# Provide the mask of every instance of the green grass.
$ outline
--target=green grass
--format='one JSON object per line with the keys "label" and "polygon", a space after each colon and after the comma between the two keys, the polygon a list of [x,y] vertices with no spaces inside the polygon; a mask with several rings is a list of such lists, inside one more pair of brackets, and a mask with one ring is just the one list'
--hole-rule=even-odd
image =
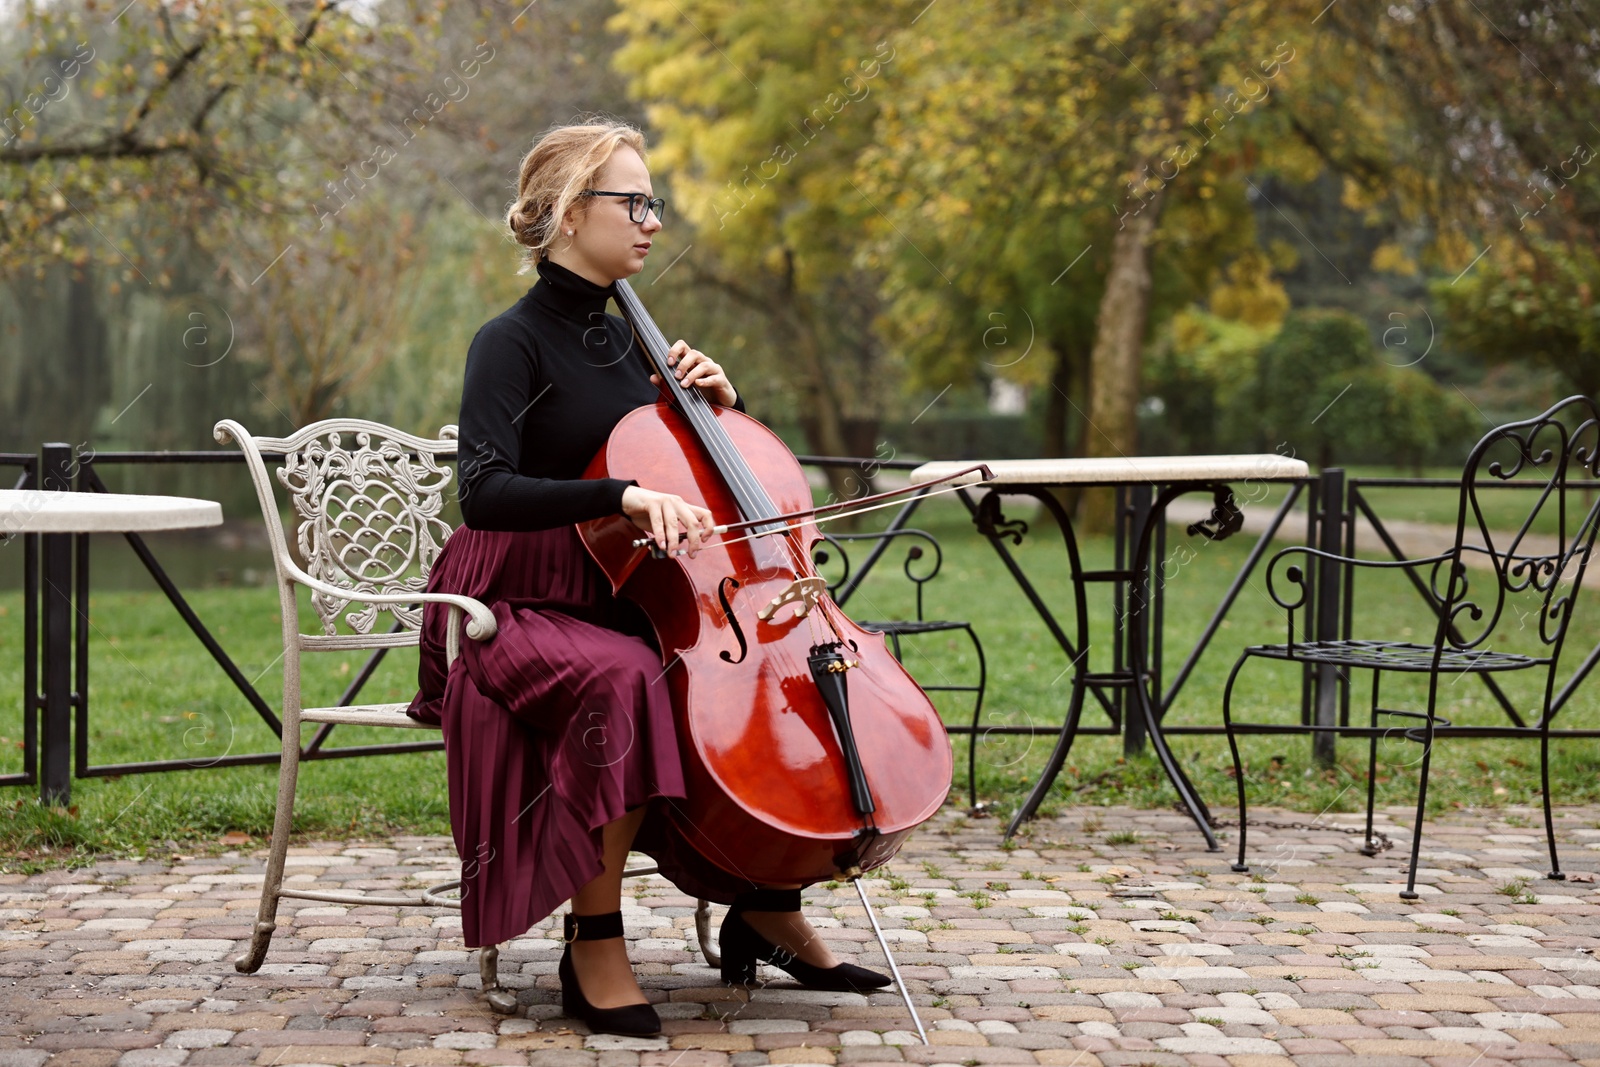
{"label": "green grass", "polygon": [[[90,604],[89,759],[95,766],[143,760],[182,759],[203,763],[227,755],[278,751],[277,737],[217,666],[159,591],[96,594]],[[275,764],[73,779],[71,808],[47,808],[37,804],[37,787],[13,787],[0,795],[0,847],[8,869],[83,859],[98,853],[188,852],[219,847],[222,835],[242,832],[260,841],[270,834],[279,773]],[[419,753],[302,763],[296,825],[305,835],[374,836],[400,831],[449,832],[444,754]],[[275,711],[282,693],[281,643],[276,592],[269,588],[216,588],[185,592],[192,606]],[[22,597],[0,593],[0,646],[16,651],[0,660],[0,774],[22,771]],[[366,658],[361,653],[321,653],[304,657],[307,704],[333,703]],[[392,649],[362,693],[365,701],[406,701],[415,691],[417,652]],[[329,739],[329,747],[438,738],[437,734],[339,726]]]}
{"label": "green grass", "polygon": [[[147,592],[104,592],[93,597],[90,667],[90,759],[96,765],[147,759],[214,759],[222,755],[276,750],[275,738],[154,588]],[[10,869],[105,853],[193,852],[220,846],[222,835],[240,831],[260,841],[270,829],[277,768],[257,766],[74,780],[70,811],[41,809],[35,787],[0,792],[0,848]],[[1070,665],[958,504],[943,499],[925,504],[917,523],[937,535],[945,551],[944,570],[927,591],[929,616],[972,620],[989,658],[984,723],[1058,725],[1070,690]],[[309,836],[373,836],[398,831],[449,832],[443,753],[313,762],[303,767],[296,828]],[[1342,740],[1336,768],[1314,767],[1305,737],[1244,739],[1251,803],[1315,812],[1359,809],[1367,750],[1359,741]],[[1537,802],[1537,747],[1523,742],[1454,740],[1436,750],[1430,804],[1434,810]],[[1168,543],[1167,679],[1194,643],[1250,547],[1248,535],[1220,543],[1192,541],[1174,529]],[[1175,798],[1152,757],[1123,758],[1121,738],[1081,735],[1044,809],[1046,815],[1085,805],[1170,806]],[[273,707],[282,692],[276,594],[269,588],[195,589],[191,602]],[[1257,572],[1174,704],[1168,724],[1219,724],[1222,686],[1242,645],[1282,641],[1285,624]],[[1003,817],[1016,808],[1042,767],[1053,739],[992,735],[978,739],[979,793]],[[1429,615],[1401,575],[1363,575],[1357,580],[1355,633],[1430,639]],[[0,645],[16,651],[0,657],[0,774],[21,770],[21,597],[15,593],[0,594]],[[1015,554],[1070,633],[1066,562],[1059,535],[1026,506],[1008,515],[1034,524]],[[1258,661],[1245,669],[1234,698],[1237,717],[1287,722],[1298,719],[1299,674],[1291,667]],[[1234,785],[1223,738],[1177,736],[1171,743],[1201,792],[1219,816],[1230,815]],[[923,685],[974,679],[977,658],[961,633],[907,639],[906,664]],[[899,550],[886,557],[846,610],[859,619],[905,617],[914,609]],[[1565,804],[1600,799],[1600,745],[1569,742],[1557,745],[1554,773]],[[1379,745],[1379,803],[1406,804],[1415,799],[1417,746],[1394,739]],[[307,702],[331,704],[365,658],[357,653],[306,656]],[[1502,722],[1501,713],[1478,681],[1445,683],[1440,711],[1460,724]],[[362,695],[368,701],[407,701],[415,690],[416,652],[392,652]],[[1109,587],[1091,601],[1090,666],[1107,668],[1111,643]],[[1576,664],[1600,639],[1600,614],[1586,598],[1579,606],[1566,662]],[[1507,622],[1510,650],[1531,650],[1538,619],[1511,613]],[[1421,689],[1389,679],[1382,693],[1386,707],[1418,707]],[[411,739],[341,725],[330,743],[343,745]],[[949,723],[970,720],[968,694],[944,693],[933,696]],[[1525,714],[1539,698],[1533,677],[1501,676]],[[1600,726],[1597,702],[1580,691],[1565,725]],[[1110,565],[1109,540],[1085,541],[1086,567]],[[1364,722],[1370,682],[1361,676],[1352,690],[1352,719]],[[964,795],[967,739],[957,736],[955,803]],[[1103,728],[1107,719],[1091,699],[1084,725]]]}

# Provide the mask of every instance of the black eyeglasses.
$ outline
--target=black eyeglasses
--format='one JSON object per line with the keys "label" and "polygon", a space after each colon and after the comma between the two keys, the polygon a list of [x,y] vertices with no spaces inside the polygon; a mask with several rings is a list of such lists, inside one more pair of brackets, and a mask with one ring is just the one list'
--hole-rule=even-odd
{"label": "black eyeglasses", "polygon": [[645,222],[651,210],[655,213],[658,222],[663,220],[665,203],[663,197],[650,198],[641,193],[634,193],[597,190],[584,190],[582,196],[608,196],[625,198],[628,202],[629,217],[632,222],[641,224]]}

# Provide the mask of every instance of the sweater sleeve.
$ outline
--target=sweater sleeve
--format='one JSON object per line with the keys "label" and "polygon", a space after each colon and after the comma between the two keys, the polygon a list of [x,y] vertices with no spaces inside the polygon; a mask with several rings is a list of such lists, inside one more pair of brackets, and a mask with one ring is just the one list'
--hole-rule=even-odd
{"label": "sweater sleeve", "polygon": [[473,529],[530,531],[553,528],[619,513],[624,490],[635,482],[613,479],[549,479],[519,474],[523,436],[523,424],[541,389],[538,356],[529,334],[504,320],[492,320],[478,331],[469,347],[459,420],[459,494],[464,523]]}

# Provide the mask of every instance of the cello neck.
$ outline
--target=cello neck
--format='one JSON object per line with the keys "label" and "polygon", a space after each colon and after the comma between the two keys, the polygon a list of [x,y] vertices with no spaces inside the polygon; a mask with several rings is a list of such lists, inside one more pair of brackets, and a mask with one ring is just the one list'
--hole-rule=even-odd
{"label": "cello neck", "polygon": [[[614,282],[617,303],[644,352],[648,363],[665,385],[677,409],[684,415],[709,459],[714,463],[737,503],[745,520],[759,520],[777,515],[779,510],[769,497],[736,446],[718,421],[713,404],[697,389],[686,389],[677,379],[668,363],[670,344],[624,278]],[[786,528],[780,523],[770,529],[763,527],[753,532],[778,532]]]}

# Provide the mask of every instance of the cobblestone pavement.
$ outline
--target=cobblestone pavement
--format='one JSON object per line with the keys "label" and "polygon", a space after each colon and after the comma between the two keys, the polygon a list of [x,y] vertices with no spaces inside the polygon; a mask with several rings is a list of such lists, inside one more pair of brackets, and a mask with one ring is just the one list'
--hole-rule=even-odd
{"label": "cobblestone pavement", "polygon": [[[457,914],[443,909],[348,908],[287,900],[266,967],[249,977],[233,970],[257,905],[260,853],[160,862],[108,862],[86,869],[0,878],[0,1067],[51,1065],[533,1064],[557,1067],[733,1067],[769,1063],[1016,1063],[1082,1067],[1559,1067],[1600,1067],[1600,890],[1600,809],[1566,809],[1559,823],[1571,880],[1547,882],[1536,811],[1457,815],[1427,829],[1423,898],[1412,906],[1397,899],[1406,832],[1385,821],[1398,846],[1372,859],[1353,850],[1355,816],[1325,816],[1312,831],[1252,830],[1253,875],[1232,874],[1226,855],[1208,854],[1188,822],[1173,813],[1080,808],[1035,824],[1014,849],[1001,850],[997,823],[944,813],[916,834],[889,872],[867,881],[934,1043],[921,1045],[897,996],[805,992],[780,973],[753,994],[722,987],[693,946],[693,903],[661,880],[635,880],[623,915],[640,981],[664,1017],[666,1034],[650,1041],[591,1035],[559,1014],[559,927],[550,920],[504,949],[500,969],[523,1003],[518,1016],[494,1016],[478,998],[475,957],[463,949]],[[390,890],[453,878],[455,862],[447,838],[400,838],[359,845],[328,843],[293,850],[290,874],[301,885]],[[851,886],[809,888],[806,910],[846,958],[881,960]]]}

